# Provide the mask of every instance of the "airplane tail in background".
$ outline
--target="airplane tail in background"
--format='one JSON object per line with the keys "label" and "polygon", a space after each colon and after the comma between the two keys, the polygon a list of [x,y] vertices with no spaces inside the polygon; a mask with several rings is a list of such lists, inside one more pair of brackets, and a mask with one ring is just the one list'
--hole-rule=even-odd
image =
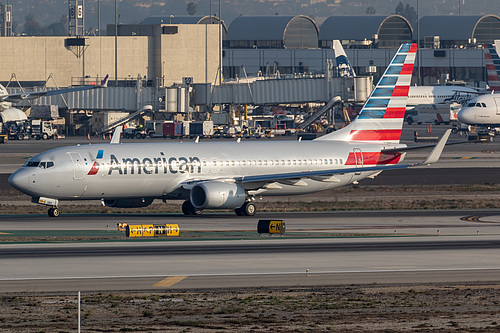
{"label": "airplane tail in background", "polygon": [[339,40],[333,40],[333,48],[335,56],[336,64],[337,77],[354,77],[355,73]]}
{"label": "airplane tail in background", "polygon": [[493,44],[483,44],[485,60],[486,61],[487,77],[489,88],[488,90],[500,91],[500,59],[496,50]]}
{"label": "airplane tail in background", "polygon": [[401,135],[410,85],[417,48],[417,44],[406,43],[401,46],[388,67],[365,103],[358,117],[350,124],[344,128],[321,137],[315,140],[331,140],[354,141],[361,141],[383,143],[399,143]]}

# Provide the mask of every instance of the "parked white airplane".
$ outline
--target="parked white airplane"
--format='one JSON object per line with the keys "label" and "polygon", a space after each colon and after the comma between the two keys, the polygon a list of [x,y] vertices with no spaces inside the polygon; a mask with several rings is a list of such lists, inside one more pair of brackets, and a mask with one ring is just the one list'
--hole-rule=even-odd
{"label": "parked white airplane", "polygon": [[458,112],[457,117],[459,121],[465,124],[484,127],[500,127],[500,94],[492,93],[485,95],[479,96],[470,100],[469,103]]}
{"label": "parked white airplane", "polygon": [[492,44],[484,44],[483,46],[486,65],[489,89],[492,89],[491,94],[482,95],[470,100],[468,104],[460,110],[457,116],[458,120],[463,123],[469,125],[494,128],[500,126],[500,93],[494,93],[500,91],[500,81],[499,77],[500,69],[500,59],[495,48]]}
{"label": "parked white airplane", "polygon": [[425,161],[417,164],[398,164],[405,157],[405,151],[413,148],[400,143],[400,139],[407,97],[415,58],[416,44],[403,44],[365,104],[358,118],[345,128],[310,141],[233,142],[149,143],[119,143],[120,129],[116,130],[110,144],[90,145],[59,148],[42,153],[32,158],[22,167],[10,176],[9,183],[15,188],[31,196],[34,203],[51,206],[49,216],[59,216],[58,200],[101,200],[104,205],[115,207],[146,207],[156,199],[185,199],[182,209],[186,215],[198,215],[205,209],[234,209],[237,215],[252,216],[255,212],[254,197],[262,195],[283,195],[302,194],[325,190],[354,183],[362,179],[375,176],[384,170],[406,168],[421,164],[429,164],[437,161],[451,131],[446,133]]}
{"label": "parked white airplane", "polygon": [[95,89],[107,87],[108,75],[106,76],[99,85],[85,86],[70,88],[39,91],[14,94],[9,94],[6,88],[2,85],[0,85],[0,115],[3,111],[6,115],[8,113],[12,116],[8,117],[13,120],[23,120],[27,119],[26,115],[20,110],[12,107],[12,103],[18,103],[24,100],[33,100],[45,96],[50,96],[85,90]]}
{"label": "parked white airplane", "polygon": [[[461,104],[477,96],[478,96],[478,91],[472,88],[459,86],[410,86],[409,90],[409,94],[407,102],[407,109],[413,109],[416,105],[429,104],[449,104],[456,102]],[[337,66],[337,76],[341,77],[348,76],[356,76],[355,73],[339,40],[334,40],[333,45]]]}

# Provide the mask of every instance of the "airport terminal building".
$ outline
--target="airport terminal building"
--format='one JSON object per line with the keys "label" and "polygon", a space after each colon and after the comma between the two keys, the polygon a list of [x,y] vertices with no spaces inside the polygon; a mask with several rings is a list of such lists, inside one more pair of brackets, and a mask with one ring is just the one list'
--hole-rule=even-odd
{"label": "airport terminal building", "polygon": [[0,82],[6,83],[14,73],[18,81],[44,83],[51,73],[59,86],[94,82],[110,73],[112,85],[116,75],[120,85],[127,85],[126,80],[135,80],[139,75],[153,85],[167,86],[182,82],[182,77],[193,77],[193,82],[217,84],[218,62],[222,62],[224,79],[242,77],[249,75],[326,73],[327,59],[333,59],[332,40],[337,39],[341,41],[358,75],[373,74],[377,80],[401,43],[419,40],[421,53],[416,61],[422,84],[434,84],[442,81],[444,77],[455,80],[463,80],[476,85],[484,84],[486,80],[484,58],[479,44],[491,43],[500,38],[500,17],[496,15],[480,15],[426,16],[421,18],[417,27],[401,15],[377,16],[331,16],[320,25],[307,16],[242,16],[235,19],[228,27],[216,17],[171,16],[150,17],[135,25],[119,24],[115,42],[114,25],[108,25],[108,36],[86,36],[77,41],[70,37],[0,37]]}

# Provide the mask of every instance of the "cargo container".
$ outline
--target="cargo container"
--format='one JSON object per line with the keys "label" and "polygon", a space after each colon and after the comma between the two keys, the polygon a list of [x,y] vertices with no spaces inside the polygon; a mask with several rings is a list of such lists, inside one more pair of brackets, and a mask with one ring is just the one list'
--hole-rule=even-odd
{"label": "cargo container", "polygon": [[190,127],[189,125],[190,131],[189,136],[192,138],[197,136],[204,137],[209,137],[213,135],[213,122],[211,121],[195,121],[190,123]]}
{"label": "cargo container", "polygon": [[35,119],[39,119],[46,120],[50,119],[59,118],[59,112],[58,105],[33,105],[30,110],[30,118]]}
{"label": "cargo container", "polygon": [[166,138],[180,138],[184,136],[183,126],[183,122],[164,122],[163,125],[163,137]]}

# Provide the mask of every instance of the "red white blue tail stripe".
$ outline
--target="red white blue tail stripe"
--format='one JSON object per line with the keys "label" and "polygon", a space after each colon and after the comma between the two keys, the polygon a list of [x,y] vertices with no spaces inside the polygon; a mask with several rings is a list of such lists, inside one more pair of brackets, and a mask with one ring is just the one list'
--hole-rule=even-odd
{"label": "red white blue tail stripe", "polygon": [[401,134],[413,69],[417,49],[417,45],[408,43],[402,45],[399,49],[373,91],[365,103],[358,117],[348,126],[338,131],[320,138],[320,140],[364,141],[382,143],[399,143]]}
{"label": "red white blue tail stripe", "polygon": [[489,88],[488,90],[500,91],[500,59],[496,50],[493,44],[483,44],[487,72],[487,76]]}

